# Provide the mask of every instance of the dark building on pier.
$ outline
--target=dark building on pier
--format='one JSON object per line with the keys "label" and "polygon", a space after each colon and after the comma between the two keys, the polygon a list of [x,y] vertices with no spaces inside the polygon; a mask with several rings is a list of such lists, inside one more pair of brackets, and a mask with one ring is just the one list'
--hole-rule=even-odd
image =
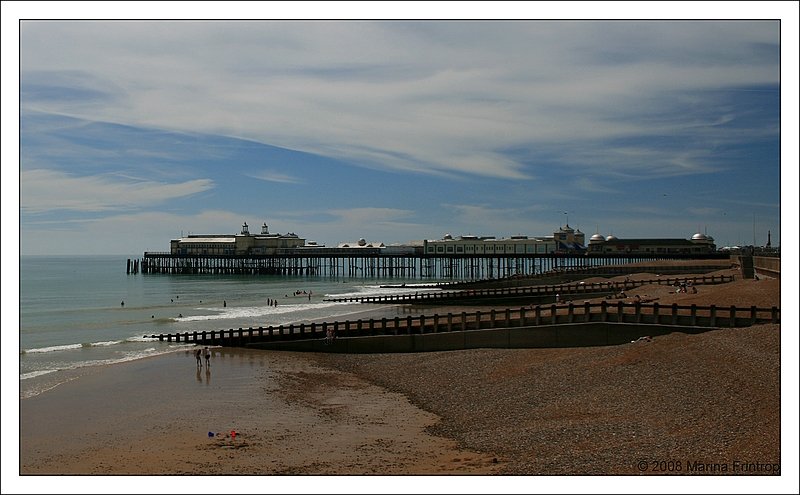
{"label": "dark building on pier", "polygon": [[268,232],[268,226],[264,222],[260,234],[253,234],[249,232],[249,227],[245,221],[239,234],[230,234],[190,235],[176,239],[170,240],[170,255],[211,255],[234,256],[265,255],[275,254],[280,249],[290,249],[305,246],[305,240],[293,233],[281,234]]}

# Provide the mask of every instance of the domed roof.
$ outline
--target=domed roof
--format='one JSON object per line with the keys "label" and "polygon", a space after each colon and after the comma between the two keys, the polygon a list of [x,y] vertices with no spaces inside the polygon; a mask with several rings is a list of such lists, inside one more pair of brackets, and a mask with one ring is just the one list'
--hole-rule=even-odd
{"label": "domed roof", "polygon": [[601,242],[605,241],[605,239],[603,235],[599,233],[596,233],[590,237],[590,242]]}
{"label": "domed roof", "polygon": [[693,235],[691,239],[694,240],[708,240],[708,238],[707,236],[703,234],[698,232]]}
{"label": "domed roof", "polygon": [[617,237],[613,235],[609,235],[606,237],[606,241],[610,241],[617,240]]}
{"label": "domed roof", "polygon": [[452,239],[452,235],[450,233],[446,233],[444,236],[445,241],[446,240],[450,240]]}
{"label": "domed roof", "polygon": [[364,238],[360,238],[358,241],[358,245],[361,246],[365,246],[366,244],[366,240]]}

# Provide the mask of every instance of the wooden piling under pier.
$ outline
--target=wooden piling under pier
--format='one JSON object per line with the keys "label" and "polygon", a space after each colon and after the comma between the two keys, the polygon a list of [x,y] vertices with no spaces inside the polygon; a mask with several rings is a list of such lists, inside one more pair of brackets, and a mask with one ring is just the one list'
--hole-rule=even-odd
{"label": "wooden piling under pier", "polygon": [[138,259],[130,260],[132,259],[127,259],[126,273],[129,274],[137,274],[139,270],[139,265],[140,261]]}
{"label": "wooden piling under pier", "polygon": [[462,255],[440,254],[385,254],[378,249],[354,250],[330,248],[312,249],[287,249],[277,254],[263,255],[182,255],[167,253],[146,252],[141,260],[134,260],[133,272],[129,261],[127,273],[137,273],[140,267],[143,274],[236,274],[259,275],[294,275],[362,278],[432,278],[462,280],[497,279],[518,276],[528,276],[557,271],[588,269],[594,267],[662,260],[719,259],[722,263],[729,256],[716,254],[703,256],[655,255],[599,255],[543,253]]}

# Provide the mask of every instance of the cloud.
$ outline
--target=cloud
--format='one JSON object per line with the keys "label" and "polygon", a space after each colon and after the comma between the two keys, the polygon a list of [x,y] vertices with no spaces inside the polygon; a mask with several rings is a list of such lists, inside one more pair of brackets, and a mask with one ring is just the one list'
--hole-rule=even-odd
{"label": "cloud", "polygon": [[250,175],[250,177],[269,182],[288,183],[295,184],[304,183],[303,179],[273,170],[266,170]]}
{"label": "cloud", "polygon": [[173,184],[139,180],[124,180],[120,177],[102,175],[78,177],[58,171],[43,169],[22,171],[20,200],[23,213],[39,213],[62,210],[82,212],[95,212],[134,209],[150,207],[171,199],[190,196],[213,188],[214,182],[208,179],[199,179]]}
{"label": "cloud", "polygon": [[[596,166],[598,161],[571,161],[568,143],[598,148],[611,141],[673,133],[679,128],[699,134],[685,153],[697,157],[705,137],[739,119],[730,109],[715,106],[726,88],[778,87],[778,23],[606,22],[266,22],[161,22],[22,22],[23,105],[97,120],[122,121],[135,125],[227,135],[346,160],[369,167],[423,173],[495,177],[510,180],[531,179],[526,163],[499,151],[520,146],[533,150],[546,146],[559,150],[556,157],[576,166]],[[650,175],[653,163],[670,163],[669,156],[645,162],[601,162],[608,174]],[[691,173],[710,169],[703,161],[674,161],[676,170]],[[696,103],[693,113],[669,112],[682,100]],[[88,91],[102,92],[103,105],[83,101]],[[46,70],[55,77],[51,88],[40,75]],[[665,112],[672,114],[669,122],[652,118]]]}
{"label": "cloud", "polygon": [[[22,213],[26,235],[32,220],[83,221],[109,211],[115,218],[156,205],[159,211],[188,212],[180,226],[195,223],[212,231],[237,231],[243,221],[260,226],[263,215],[273,231],[294,231],[329,244],[363,237],[388,242],[440,236],[445,232],[496,235],[549,233],[564,219],[558,209],[575,209],[569,224],[601,222],[618,229],[642,200],[672,188],[696,199],[693,208],[726,204],[727,219],[737,215],[750,224],[753,209],[726,199],[743,197],[773,217],[781,215],[769,198],[779,198],[780,136],[792,134],[780,126],[781,87],[795,88],[778,60],[792,47],[779,45],[780,21],[691,22],[623,21],[338,22],[256,21],[23,21],[19,23],[21,173]],[[228,223],[201,223],[195,210],[230,209]],[[707,209],[693,213],[673,208],[660,214],[696,226]],[[721,186],[707,195],[697,189],[709,179]],[[653,230],[673,224],[653,222],[634,226]],[[152,219],[141,217],[140,235],[150,230]],[[299,182],[310,194],[296,196]]]}

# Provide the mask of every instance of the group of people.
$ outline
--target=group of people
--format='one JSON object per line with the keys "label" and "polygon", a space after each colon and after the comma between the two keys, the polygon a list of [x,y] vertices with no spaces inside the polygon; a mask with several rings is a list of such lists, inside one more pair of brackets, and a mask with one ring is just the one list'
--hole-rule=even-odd
{"label": "group of people", "polygon": [[676,293],[689,293],[690,291],[693,293],[697,293],[697,288],[693,285],[691,281],[680,283],[676,281],[674,285],[676,289]]}
{"label": "group of people", "polygon": [[294,296],[307,295],[309,301],[310,300],[311,300],[312,291],[301,290],[297,290],[294,292]]}
{"label": "group of people", "polygon": [[207,346],[202,349],[199,348],[195,351],[195,355],[198,369],[203,367],[203,357],[204,357],[207,370],[210,366],[210,360],[211,354],[209,349]]}

